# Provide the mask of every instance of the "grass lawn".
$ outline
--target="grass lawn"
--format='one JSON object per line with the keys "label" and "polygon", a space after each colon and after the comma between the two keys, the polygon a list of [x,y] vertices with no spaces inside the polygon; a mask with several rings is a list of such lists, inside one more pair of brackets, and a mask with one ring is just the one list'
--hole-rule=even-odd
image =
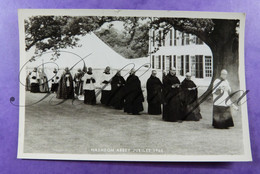
{"label": "grass lawn", "polygon": [[[39,103],[31,106],[26,107],[25,126],[24,153],[57,153],[86,154],[100,153],[99,149],[105,149],[107,153],[140,153],[137,149],[151,149],[142,153],[159,154],[191,155],[202,155],[243,154],[242,130],[241,117],[239,113],[235,113],[233,117],[235,126],[236,127],[225,130],[214,129],[211,125],[212,121],[212,103],[206,101],[200,106],[203,119],[198,122],[189,122],[175,123],[162,121],[161,115],[155,116],[149,115],[144,112],[142,115],[129,115],[120,110],[116,110],[99,105],[93,106],[86,105],[80,101],[76,101],[72,105],[72,100],[68,100],[59,105],[52,105],[61,101],[55,98],[55,93],[51,95]],[[30,104],[41,99],[46,94],[37,94],[26,92],[26,103]],[[147,110],[147,105],[144,101],[145,110]],[[127,152],[121,149],[128,149]],[[114,151],[120,149],[120,152]]]}

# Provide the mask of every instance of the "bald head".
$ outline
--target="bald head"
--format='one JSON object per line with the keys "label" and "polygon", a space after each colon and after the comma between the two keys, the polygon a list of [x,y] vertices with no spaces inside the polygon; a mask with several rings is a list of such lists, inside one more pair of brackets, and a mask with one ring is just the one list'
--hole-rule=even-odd
{"label": "bald head", "polygon": [[171,76],[172,74],[172,76],[176,74],[176,70],[175,69],[171,69],[169,72]]}
{"label": "bald head", "polygon": [[155,77],[157,73],[157,71],[156,70],[152,70],[152,76],[154,76]]}
{"label": "bald head", "polygon": [[133,67],[130,72],[131,75],[135,74],[135,69]]}
{"label": "bald head", "polygon": [[121,76],[121,71],[119,69],[116,74],[117,76]]}
{"label": "bald head", "polygon": [[89,67],[88,70],[89,73],[92,73],[92,67]]}
{"label": "bald head", "polygon": [[188,72],[186,74],[186,79],[190,80],[191,78],[191,74],[192,73]]}
{"label": "bald head", "polygon": [[227,79],[228,72],[226,71],[228,70],[222,69],[221,72],[221,78],[225,80],[226,79]]}
{"label": "bald head", "polygon": [[110,67],[108,65],[105,69],[105,72],[108,73],[110,72]]}
{"label": "bald head", "polygon": [[65,72],[69,72],[69,68],[67,66],[65,69]]}

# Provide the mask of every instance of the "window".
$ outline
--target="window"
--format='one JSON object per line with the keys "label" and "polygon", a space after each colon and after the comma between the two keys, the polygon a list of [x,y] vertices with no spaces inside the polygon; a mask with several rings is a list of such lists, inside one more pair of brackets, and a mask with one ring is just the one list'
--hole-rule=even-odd
{"label": "window", "polygon": [[165,45],[165,32],[163,30],[162,35],[162,43],[164,47]]}
{"label": "window", "polygon": [[184,44],[189,45],[190,43],[190,39],[189,34],[186,34],[185,41],[186,39],[186,43]]}
{"label": "window", "polygon": [[155,59],[154,61],[154,55],[152,55],[152,68],[154,69],[155,68],[154,63]]}
{"label": "window", "polygon": [[179,72],[179,73],[182,77],[184,74],[184,56],[182,55],[183,56],[179,56],[177,57],[178,61],[178,65],[177,68]]}
{"label": "window", "polygon": [[170,46],[172,46],[172,29],[170,29]]}
{"label": "window", "polygon": [[196,61],[195,56],[190,56],[191,64],[191,75],[196,77]]}
{"label": "window", "polygon": [[203,44],[202,40],[196,36],[195,38],[195,42],[198,46],[199,45]]}
{"label": "window", "polygon": [[159,30],[159,45],[157,46],[161,46],[161,38],[162,40],[161,35],[161,30]]}
{"label": "window", "polygon": [[174,31],[174,46],[178,45],[177,44],[177,35],[176,37],[177,33],[175,29]]}
{"label": "window", "polygon": [[165,70],[165,56],[163,54],[162,59],[162,69]]}
{"label": "window", "polygon": [[152,40],[153,42],[153,46],[155,46],[155,31],[153,31],[153,36]]}
{"label": "window", "polygon": [[165,67],[166,65],[166,70],[169,70],[169,65],[170,67],[169,63],[170,65],[170,60],[169,56],[166,56]]}
{"label": "window", "polygon": [[184,73],[184,56],[182,54],[181,59],[181,64],[180,75],[182,75],[183,77]]}
{"label": "window", "polygon": [[181,38],[182,40],[181,45],[184,45],[184,39],[185,41],[184,34],[185,33],[181,33]]}
{"label": "window", "polygon": [[186,63],[185,67],[186,71],[185,69],[185,73],[189,72],[189,55],[186,55],[185,58],[185,65]]}
{"label": "window", "polygon": [[181,74],[180,69],[181,71],[181,56],[177,56],[177,68],[176,69],[179,73],[180,74]]}
{"label": "window", "polygon": [[155,56],[154,59],[154,63],[155,69],[158,69],[159,67],[159,63],[157,62],[159,62],[158,58],[159,60],[158,56]]}
{"label": "window", "polygon": [[161,60],[160,56],[155,56],[155,67],[156,69],[160,69],[161,67],[161,62],[160,58]]}
{"label": "window", "polygon": [[171,56],[166,56],[166,69],[167,71],[171,69],[172,65],[172,56],[170,55]]}
{"label": "window", "polygon": [[168,56],[169,58],[169,69],[173,68],[172,67],[172,56]]}
{"label": "window", "polygon": [[173,58],[173,67],[176,68],[176,55],[174,55]]}
{"label": "window", "polygon": [[205,77],[212,77],[212,57],[210,56],[205,56]]}
{"label": "window", "polygon": [[157,56],[157,67],[155,68],[160,69],[161,69],[161,56]]}
{"label": "window", "polygon": [[203,56],[201,55],[197,55],[195,56],[196,60],[196,72],[195,77],[198,78],[203,78]]}

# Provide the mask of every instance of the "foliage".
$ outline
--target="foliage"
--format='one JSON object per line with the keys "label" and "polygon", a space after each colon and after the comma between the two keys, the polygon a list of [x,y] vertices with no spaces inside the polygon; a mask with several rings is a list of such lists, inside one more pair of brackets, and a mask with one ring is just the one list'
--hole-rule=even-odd
{"label": "foliage", "polygon": [[[163,29],[165,35],[173,26],[177,30],[184,32],[193,34],[199,37],[203,41],[210,46],[212,50],[223,43],[227,42],[231,40],[237,41],[237,34],[238,20],[228,21],[217,19],[177,18],[126,17],[96,16],[82,16],[78,17],[70,16],[33,16],[26,20],[25,21],[25,30],[26,36],[25,40],[26,44],[26,50],[29,50],[32,46],[36,46],[36,54],[40,54],[49,50],[55,51],[61,48],[72,47],[77,46],[78,37],[77,36],[86,34],[93,31],[105,42],[120,54],[128,58],[148,56],[149,34],[150,29],[158,30],[159,29]],[[114,29],[112,22],[119,21],[124,22],[124,32],[119,32]],[[111,23],[109,29],[104,29],[98,30],[106,23]],[[226,31],[222,31],[222,28],[226,28]],[[225,26],[226,24],[230,26],[229,28]],[[159,36],[155,37],[158,41]]]}
{"label": "foliage", "polygon": [[[131,37],[128,37],[132,40],[135,34],[133,28],[137,28],[136,24],[137,20],[136,18],[124,17],[113,17],[91,16],[76,17],[68,16],[33,16],[26,20],[25,21],[25,37],[26,51],[30,49],[31,47],[36,46],[36,53],[40,54],[41,53],[50,50],[54,51],[61,48],[72,47],[77,46],[77,42],[78,40],[77,36],[86,34],[92,31],[95,31],[100,28],[103,24],[108,23],[114,21],[125,21],[125,29]],[[129,43],[130,41],[126,42]]]}
{"label": "foliage", "polygon": [[143,30],[144,26],[140,26],[136,31],[132,39],[131,34],[126,31],[120,31],[116,29],[113,27],[107,28],[103,28],[100,30],[95,32],[96,35],[106,43],[113,49],[118,53],[127,58],[129,58],[146,57],[148,53],[149,41],[149,35],[147,32],[150,30]]}

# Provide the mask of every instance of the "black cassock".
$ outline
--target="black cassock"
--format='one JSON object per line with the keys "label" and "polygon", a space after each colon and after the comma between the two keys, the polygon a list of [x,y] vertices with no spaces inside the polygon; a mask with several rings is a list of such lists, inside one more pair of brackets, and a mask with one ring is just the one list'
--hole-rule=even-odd
{"label": "black cassock", "polygon": [[[191,80],[184,79],[181,84],[181,87],[183,95],[183,113],[184,115],[183,120],[190,121],[198,121],[202,118],[200,112],[200,108],[197,101],[198,97],[198,89],[197,91],[196,84]],[[192,90],[188,90],[188,88],[196,88]]]}
{"label": "black cassock", "polygon": [[109,101],[109,104],[116,109],[121,109],[119,110],[123,109],[124,105],[124,93],[125,93],[124,89],[126,81],[125,80],[122,76],[115,75],[112,79],[111,84],[112,87],[111,94]]}
{"label": "black cassock", "polygon": [[146,85],[147,89],[147,94],[148,110],[148,114],[156,115],[161,114],[162,95],[162,86],[163,86],[159,78],[153,76],[150,76],[150,77],[147,81]]}
{"label": "black cassock", "polygon": [[62,75],[59,82],[57,93],[57,98],[60,99],[73,99],[74,97],[74,92],[73,79],[71,74],[70,73],[66,73]]}
{"label": "black cassock", "polygon": [[59,84],[60,83],[58,83],[54,81],[58,81],[59,77],[55,75],[57,77],[52,77],[56,79],[52,79],[51,93],[52,92],[57,92]]}
{"label": "black cassock", "polygon": [[30,92],[35,93],[36,93],[40,92],[39,83],[39,79],[36,77],[38,77],[37,73],[39,73],[37,71],[33,71],[31,74],[32,78],[31,76],[30,83]]}
{"label": "black cassock", "polygon": [[108,106],[110,106],[110,102],[109,99],[110,101],[111,89],[111,81],[112,77],[110,73],[104,72],[103,71],[102,80],[102,84],[101,97],[100,102],[101,100],[101,104]]}
{"label": "black cassock", "polygon": [[180,82],[178,78],[174,75],[173,76],[169,74],[163,79],[163,94],[164,98],[163,111],[163,120],[168,121],[175,122],[179,120],[182,120],[182,108],[180,89],[177,87],[173,88],[172,85],[176,85],[181,83]]}
{"label": "black cassock", "polygon": [[139,114],[139,112],[143,111],[143,107],[142,103],[144,100],[144,98],[141,87],[141,83],[138,77],[134,75],[129,75],[126,81],[125,90],[125,97],[124,112],[135,114]]}

